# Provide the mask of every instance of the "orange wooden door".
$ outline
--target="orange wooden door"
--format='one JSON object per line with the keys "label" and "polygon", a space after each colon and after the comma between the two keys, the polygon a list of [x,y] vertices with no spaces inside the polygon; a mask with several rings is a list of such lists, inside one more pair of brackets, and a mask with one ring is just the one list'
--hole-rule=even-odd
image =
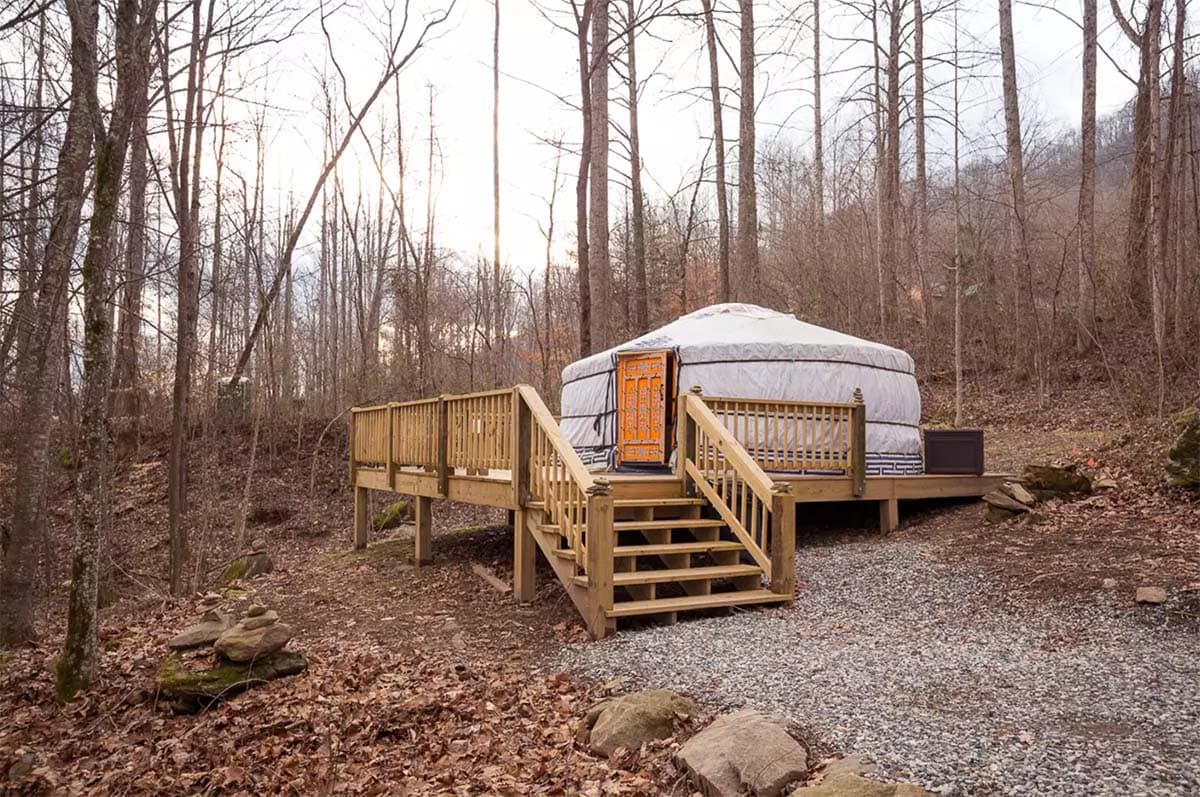
{"label": "orange wooden door", "polygon": [[666,463],[669,454],[668,437],[669,424],[668,419],[669,360],[671,353],[666,351],[618,353],[617,381],[618,387],[618,455],[620,463]]}

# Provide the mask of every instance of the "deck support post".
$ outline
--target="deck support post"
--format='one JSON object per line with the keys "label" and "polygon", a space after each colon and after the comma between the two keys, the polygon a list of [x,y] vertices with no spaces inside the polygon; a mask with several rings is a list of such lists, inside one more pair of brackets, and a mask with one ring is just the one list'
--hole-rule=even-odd
{"label": "deck support post", "polygon": [[417,566],[432,563],[431,540],[432,517],[431,519],[432,499],[426,496],[416,496],[415,528],[414,545],[414,561]]}
{"label": "deck support post", "polygon": [[386,470],[389,489],[394,491],[395,487],[396,458],[395,455],[395,428],[396,408],[398,403],[392,402],[387,405],[387,457]]}
{"label": "deck support post", "polygon": [[856,388],[854,392],[854,406],[852,410],[851,445],[851,464],[852,492],[855,497],[862,497],[866,491],[866,411],[862,389]]}
{"label": "deck support post", "polygon": [[532,441],[533,417],[528,405],[521,395],[522,386],[513,389],[513,427],[511,479],[513,488],[513,506],[521,508],[530,500],[530,465]]}
{"label": "deck support post", "polygon": [[359,550],[366,548],[368,539],[369,521],[369,492],[367,488],[361,487],[356,484],[354,488],[354,549]]}
{"label": "deck support post", "polygon": [[533,601],[536,589],[536,565],[537,545],[527,525],[527,514],[525,509],[516,509],[513,526],[514,542],[514,560],[513,591],[514,599],[524,605]]}
{"label": "deck support post", "polygon": [[675,471],[681,482],[681,494],[685,497],[693,497],[696,493],[694,484],[686,469],[686,461],[695,458],[695,442],[696,438],[695,423],[688,410],[690,402],[703,400],[701,386],[691,386],[689,393],[680,396],[677,403],[676,424],[677,439],[676,444],[676,460]]}
{"label": "deck support post", "polygon": [[786,483],[776,483],[773,487],[771,505],[770,556],[772,572],[769,588],[777,594],[793,596],[795,586],[796,502]]}
{"label": "deck support post", "polygon": [[899,518],[898,499],[893,496],[880,501],[880,531],[884,533],[888,533],[896,529],[899,525]]}
{"label": "deck support post", "polygon": [[615,621],[607,615],[613,606],[614,535],[613,516],[613,501],[609,482],[602,477],[596,479],[588,491],[587,501],[586,552],[588,586],[587,623],[589,634],[593,639],[601,639],[615,629]]}
{"label": "deck support post", "polygon": [[437,426],[435,439],[436,459],[437,488],[439,497],[447,497],[449,487],[448,448],[448,416],[446,404],[446,397],[443,395],[438,397],[437,408]]}

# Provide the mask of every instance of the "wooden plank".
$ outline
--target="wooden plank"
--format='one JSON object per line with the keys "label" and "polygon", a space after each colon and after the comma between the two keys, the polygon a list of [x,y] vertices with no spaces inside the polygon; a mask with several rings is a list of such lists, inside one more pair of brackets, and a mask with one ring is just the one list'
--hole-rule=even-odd
{"label": "wooden plank", "polygon": [[432,562],[431,539],[432,518],[431,517],[432,499],[424,496],[417,496],[416,501],[414,551],[414,561],[419,566]]}
{"label": "wooden plank", "polygon": [[627,587],[632,585],[662,583],[761,576],[762,570],[754,565],[742,565],[724,565],[689,568],[674,568],[654,570],[643,570],[620,572],[614,573],[614,585]]}
{"label": "wooden plank", "polygon": [[365,549],[368,541],[369,521],[369,496],[367,487],[356,486],[354,492],[354,549],[359,550]]}
{"label": "wooden plank", "polygon": [[738,605],[778,603],[787,601],[788,597],[763,589],[659,599],[648,601],[627,601],[615,604],[609,612],[609,617],[622,617],[678,611],[689,611]]}
{"label": "wooden plank", "polygon": [[489,569],[478,563],[473,563],[471,566],[472,571],[491,587],[502,594],[507,594],[513,590],[513,586],[500,579]]}
{"label": "wooden plank", "polygon": [[448,481],[450,476],[448,447],[450,443],[448,409],[445,396],[438,397],[437,410],[437,425],[435,441],[436,453],[436,469],[438,489],[438,494],[445,497],[448,493]]}
{"label": "wooden plank", "polygon": [[514,540],[514,562],[513,591],[515,600],[520,603],[528,603],[533,600],[536,592],[536,557],[537,547],[536,542],[528,526],[528,513],[523,509],[516,509],[513,526]]}
{"label": "wooden plank", "polygon": [[864,496],[867,486],[866,461],[866,410],[861,391],[856,388],[855,393],[855,402],[852,412],[852,420],[850,440],[851,444],[851,458],[850,473],[852,480],[852,494],[856,497]]}
{"label": "wooden plank", "polygon": [[776,494],[772,500],[771,512],[770,547],[772,566],[770,582],[770,588],[773,592],[790,597],[794,596],[795,580],[795,548],[796,544],[795,501],[789,494]]}
{"label": "wooden plank", "polygon": [[613,548],[613,555],[617,557],[628,556],[671,555],[676,554],[701,553],[716,551],[744,550],[744,546],[740,542],[716,540],[681,543],[647,544],[639,545],[621,545]]}
{"label": "wooden plank", "polygon": [[608,615],[613,605],[613,558],[614,542],[612,497],[607,494],[592,494],[588,496],[586,541],[588,588],[588,610],[587,623],[590,636],[594,639],[601,639],[615,628]]}
{"label": "wooden plank", "polygon": [[519,391],[514,389],[511,396],[513,421],[511,430],[513,434],[511,476],[513,491],[513,505],[522,507],[531,497],[530,476],[530,466],[532,454],[532,432],[533,418]]}
{"label": "wooden plank", "polygon": [[518,508],[513,504],[511,483],[507,479],[501,480],[475,477],[451,476],[448,481],[446,497],[454,501],[510,509]]}
{"label": "wooden plank", "polygon": [[723,521],[715,519],[697,518],[680,518],[674,519],[618,521],[614,524],[616,530],[621,531],[696,528],[714,527],[719,528],[725,525]]}

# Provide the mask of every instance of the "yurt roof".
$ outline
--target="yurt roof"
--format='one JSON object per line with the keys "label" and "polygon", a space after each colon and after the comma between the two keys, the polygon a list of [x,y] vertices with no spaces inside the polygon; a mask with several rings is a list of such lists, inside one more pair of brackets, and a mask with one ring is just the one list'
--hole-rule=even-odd
{"label": "yurt roof", "polygon": [[665,349],[678,350],[682,363],[724,361],[803,362],[843,362],[911,374],[914,370],[913,359],[903,350],[801,321],[790,314],[746,303],[725,303],[713,305],[691,312],[653,331],[568,365],[563,372],[563,381],[567,382],[611,369],[614,356],[619,351]]}

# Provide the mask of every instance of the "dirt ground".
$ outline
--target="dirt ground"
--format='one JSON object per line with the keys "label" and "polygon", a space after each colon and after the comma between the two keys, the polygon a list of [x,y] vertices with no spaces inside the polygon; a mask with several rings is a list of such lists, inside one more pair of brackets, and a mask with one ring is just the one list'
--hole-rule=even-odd
{"label": "dirt ground", "polygon": [[[439,502],[435,506],[434,565],[413,568],[410,541],[378,535],[366,553],[348,553],[352,511],[339,428],[316,448],[320,425],[265,430],[248,492],[249,434],[245,428],[200,436],[194,442],[191,534],[199,581],[208,590],[240,549],[240,518],[246,514],[246,540],[263,536],[278,567],[223,597],[230,610],[261,601],[298,630],[289,647],[309,657],[307,674],[266,684],[200,715],[178,714],[154,692],[153,679],[170,637],[200,613],[198,601],[166,597],[166,491],[163,440],[150,439],[117,469],[111,556],[114,603],[102,613],[102,660],[98,688],[64,709],[54,704],[51,666],[64,626],[65,582],[73,538],[71,472],[57,470],[51,489],[51,536],[40,575],[50,597],[39,609],[40,644],[0,655],[0,793],[312,793],[689,794],[669,761],[673,741],[611,762],[588,754],[576,737],[583,717],[604,687],[587,679],[543,668],[548,653],[585,637],[573,607],[543,562],[536,602],[520,608],[471,569],[480,563],[501,580],[511,579],[511,538],[500,513]],[[1002,393],[987,401],[973,398],[967,423],[986,429],[990,470],[1017,470],[1029,461],[1070,463],[1118,482],[1115,490],[1045,511],[1039,523],[985,524],[979,503],[926,503],[903,507],[901,534],[934,541],[946,560],[967,562],[1003,580],[1014,597],[1094,600],[1105,579],[1116,579],[1118,596],[1131,601],[1135,586],[1153,583],[1177,593],[1200,585],[1200,497],[1164,487],[1160,470],[1170,424],[1150,419],[1127,419],[1091,387],[1058,396],[1046,410]],[[873,511],[833,508],[802,529],[801,546],[872,536]],[[926,390],[926,416],[944,422],[949,404],[943,386]],[[11,490],[11,472],[0,462],[0,500]]]}

